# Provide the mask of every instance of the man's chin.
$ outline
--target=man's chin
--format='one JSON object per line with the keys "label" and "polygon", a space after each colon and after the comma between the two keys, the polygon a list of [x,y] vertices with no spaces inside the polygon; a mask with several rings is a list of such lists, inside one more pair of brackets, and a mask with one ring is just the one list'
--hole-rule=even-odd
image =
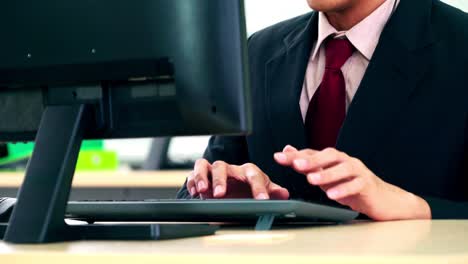
{"label": "man's chin", "polygon": [[339,12],[347,9],[351,6],[353,2],[356,2],[353,0],[307,0],[307,2],[310,8],[316,11],[327,13],[328,12]]}

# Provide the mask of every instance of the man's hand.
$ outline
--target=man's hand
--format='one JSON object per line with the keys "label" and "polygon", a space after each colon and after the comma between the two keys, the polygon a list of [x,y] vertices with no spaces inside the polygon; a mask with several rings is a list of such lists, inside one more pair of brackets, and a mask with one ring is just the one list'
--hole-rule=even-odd
{"label": "man's hand", "polygon": [[196,161],[194,169],[190,174],[187,180],[187,189],[192,197],[200,195],[201,199],[214,198],[244,198],[267,199],[289,199],[289,193],[286,189],[270,181],[269,177],[254,164],[245,164],[240,166],[228,164],[222,161],[217,161],[211,164],[205,159],[201,159]]}
{"label": "man's hand", "polygon": [[305,175],[310,184],[318,186],[326,193],[329,198],[338,202],[366,215],[375,220],[426,219],[431,219],[431,213],[430,208],[426,201],[421,198],[390,184],[385,182],[378,177],[364,165],[361,161],[335,149],[329,148],[322,151],[317,151],[309,149],[299,151],[291,146],[286,146],[283,152],[274,153],[274,159],[280,164],[284,166],[289,166],[298,172]]}

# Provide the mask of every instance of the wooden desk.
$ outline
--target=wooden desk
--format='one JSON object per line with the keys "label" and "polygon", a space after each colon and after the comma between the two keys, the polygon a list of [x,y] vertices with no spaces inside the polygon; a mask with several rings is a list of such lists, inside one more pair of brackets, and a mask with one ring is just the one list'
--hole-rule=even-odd
{"label": "wooden desk", "polygon": [[[188,171],[126,171],[81,172],[77,173],[74,177],[72,190],[70,199],[74,200],[91,199],[117,199],[115,200],[126,199],[135,200],[153,198],[174,198],[176,192],[184,182],[188,175]],[[16,192],[23,182],[24,173],[5,173],[0,172],[0,196],[16,196]]]}
{"label": "wooden desk", "polygon": [[400,221],[398,222],[368,223],[357,223],[348,225],[286,229],[271,231],[223,230],[218,232],[216,236],[165,241],[137,242],[113,241],[107,242],[85,241],[32,246],[6,244],[0,241],[0,264],[13,263],[17,264],[28,263],[66,264],[99,263],[125,264],[134,263],[174,263],[193,264],[200,263],[245,264],[249,263],[268,264],[279,263],[283,264],[296,263],[435,263],[468,263],[468,221]]}
{"label": "wooden desk", "polygon": [[[131,171],[127,172],[117,171],[104,171],[102,172],[79,172],[74,176],[73,187],[81,188],[84,187],[102,187],[104,188],[119,187],[179,187],[184,183],[185,179],[188,175],[188,171]],[[24,177],[24,173],[18,173],[0,172],[0,187],[18,187],[22,184]]]}

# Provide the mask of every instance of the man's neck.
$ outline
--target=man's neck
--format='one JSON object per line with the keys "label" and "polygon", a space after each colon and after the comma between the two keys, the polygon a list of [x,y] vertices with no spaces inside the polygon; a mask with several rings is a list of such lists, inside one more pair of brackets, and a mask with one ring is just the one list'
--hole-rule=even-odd
{"label": "man's neck", "polygon": [[362,1],[358,1],[353,5],[349,7],[339,11],[327,12],[325,13],[330,23],[336,30],[341,31],[345,31],[350,29],[368,16],[385,2],[387,0],[364,0]]}

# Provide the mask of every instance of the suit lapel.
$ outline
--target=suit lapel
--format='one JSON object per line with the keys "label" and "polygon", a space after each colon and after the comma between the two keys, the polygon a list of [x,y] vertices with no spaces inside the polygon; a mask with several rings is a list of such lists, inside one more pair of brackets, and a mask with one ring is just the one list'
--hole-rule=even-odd
{"label": "suit lapel", "polygon": [[395,55],[404,53],[406,56],[406,51],[400,48],[391,47],[393,52],[389,53],[389,48],[385,45],[381,45],[376,52],[366,71],[365,75],[351,104],[348,110],[346,118],[339,135],[337,144],[337,148],[351,156],[358,157],[368,165],[376,148],[383,139],[382,137],[387,133],[394,123],[399,111],[402,107],[411,93],[413,87],[410,83],[412,79],[407,74],[406,65],[397,59],[404,59],[404,57]]}
{"label": "suit lapel", "polygon": [[305,74],[313,42],[317,35],[317,14],[313,12],[307,26],[300,31],[295,33],[291,33],[284,41],[285,46],[284,50],[268,61],[266,65],[266,72],[265,93],[267,100],[266,109],[271,127],[274,144],[276,150],[281,150],[285,145],[289,144],[301,149],[306,147],[306,139],[304,131],[304,126],[299,104],[300,96],[302,89]]}
{"label": "suit lapel", "polygon": [[429,67],[429,57],[425,55],[430,52],[431,46],[434,40],[432,35],[428,28],[431,5],[431,0],[414,1],[410,0],[400,1],[400,5],[382,33],[379,43],[358,90],[350,106],[338,140],[337,148],[364,161],[369,167],[373,168],[372,159],[379,146],[383,146],[391,132],[398,124],[398,117],[402,115],[414,89]]}

